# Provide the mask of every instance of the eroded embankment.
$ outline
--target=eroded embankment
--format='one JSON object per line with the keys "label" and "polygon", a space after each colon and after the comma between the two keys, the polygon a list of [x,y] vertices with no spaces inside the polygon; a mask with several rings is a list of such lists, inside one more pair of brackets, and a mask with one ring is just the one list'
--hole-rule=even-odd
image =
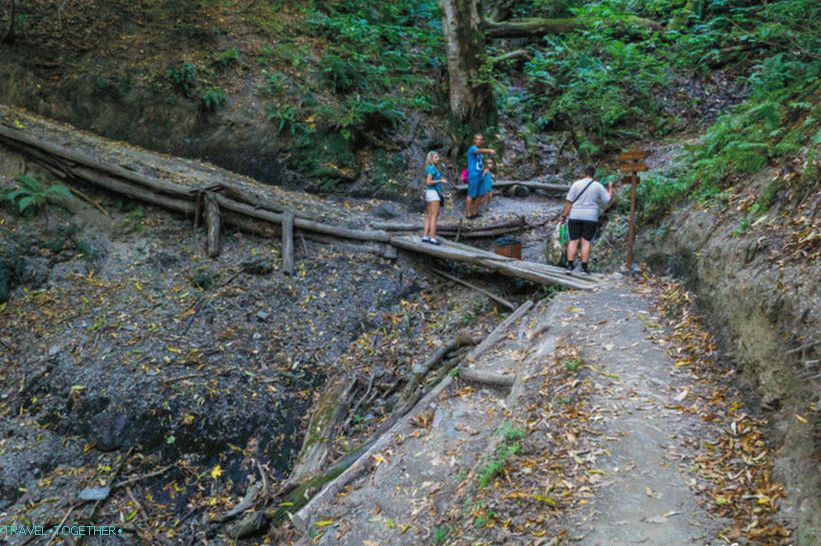
{"label": "eroded embankment", "polygon": [[[738,370],[751,387],[750,400],[760,403],[771,425],[768,431],[772,445],[776,447],[777,473],[787,484],[789,505],[798,530],[796,538],[799,544],[816,544],[821,526],[821,417],[819,413],[819,385],[818,342],[820,338],[818,280],[821,276],[818,232],[821,222],[818,216],[819,191],[817,184],[808,188],[792,188],[789,176],[767,171],[748,181],[745,187],[725,199],[732,207],[715,202],[710,206],[692,204],[674,212],[640,246],[650,265],[682,277],[697,296],[700,307],[711,320],[715,332],[719,335],[725,356],[738,364]],[[766,203],[770,208],[754,216],[750,207],[780,185],[783,202]]]}

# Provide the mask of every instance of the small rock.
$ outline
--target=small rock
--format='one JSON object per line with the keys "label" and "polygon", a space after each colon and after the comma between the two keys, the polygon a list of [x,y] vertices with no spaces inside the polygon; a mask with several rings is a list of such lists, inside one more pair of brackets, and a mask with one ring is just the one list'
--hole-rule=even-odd
{"label": "small rock", "polygon": [[269,317],[270,315],[271,314],[265,311],[261,311],[257,312],[256,317],[261,321],[266,321]]}
{"label": "small rock", "polygon": [[111,490],[111,486],[105,486],[103,487],[87,487],[80,491],[78,498],[85,501],[93,501],[102,500],[106,499],[109,495]]}

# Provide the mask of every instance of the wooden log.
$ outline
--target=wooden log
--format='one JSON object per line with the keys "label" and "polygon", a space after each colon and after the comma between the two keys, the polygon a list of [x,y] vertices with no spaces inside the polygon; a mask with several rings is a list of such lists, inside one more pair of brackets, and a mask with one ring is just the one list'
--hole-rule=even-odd
{"label": "wooden log", "polygon": [[474,345],[478,342],[466,334],[461,333],[454,339],[445,344],[436,351],[425,361],[421,364],[413,364],[410,376],[399,395],[397,407],[401,407],[408,403],[412,398],[422,380],[424,379],[432,368],[440,363],[452,352],[464,346],[470,345]]}
{"label": "wooden log", "polygon": [[282,231],[282,269],[284,274],[288,275],[292,275],[294,270],[294,249],[293,238],[294,216],[292,211],[287,211],[283,214]]}
{"label": "wooden log", "polygon": [[[317,222],[296,216],[293,224],[298,229],[345,239],[376,242],[389,242],[390,238],[387,232],[382,231],[354,229]],[[259,209],[247,204],[238,202],[222,195],[217,195],[221,207],[255,218],[281,225],[283,218],[282,214],[263,209]]]}
{"label": "wooden log", "polygon": [[36,147],[9,139],[5,141],[7,145],[28,155],[45,165],[52,173],[62,178],[69,176],[83,181],[108,191],[129,197],[154,205],[186,214],[192,214],[196,207],[186,199],[157,193],[150,189],[128,183],[99,171],[82,166],[41,150]]}
{"label": "wooden log", "polygon": [[460,380],[500,387],[509,387],[513,385],[515,380],[515,375],[504,375],[492,372],[466,367],[459,368],[459,376]]}
{"label": "wooden log", "polygon": [[0,124],[0,139],[11,140],[22,143],[63,159],[91,168],[106,174],[143,185],[157,192],[178,196],[187,196],[205,188],[177,184],[159,179],[155,177],[99,161],[79,151],[71,150],[48,141],[38,138],[15,129]]}
{"label": "wooden log", "polygon": [[496,344],[500,340],[507,330],[510,325],[514,323],[532,309],[534,303],[531,299],[521,305],[494,329],[465,359],[467,361],[474,361],[477,357]]}
{"label": "wooden log", "polygon": [[233,226],[242,232],[255,236],[270,239],[280,236],[278,226],[270,223],[248,217],[222,208],[221,212],[223,223],[227,226]]}
{"label": "wooden log", "polygon": [[195,204],[193,200],[165,195],[157,193],[147,188],[126,182],[92,169],[80,166],[67,167],[68,171],[77,178],[118,194],[127,196],[147,203],[190,215],[194,213]]}
{"label": "wooden log", "polygon": [[214,258],[220,254],[220,246],[221,224],[222,224],[219,204],[213,192],[207,192],[205,198],[205,222],[207,230],[207,253],[209,257]]}
{"label": "wooden log", "polygon": [[434,273],[452,281],[472,289],[484,295],[490,299],[512,310],[515,310],[515,305],[507,300],[488,291],[476,285],[435,268],[430,268]]}
{"label": "wooden log", "polygon": [[289,492],[297,488],[303,483],[321,474],[322,469],[326,466],[326,460],[330,452],[331,443],[336,431],[337,426],[345,416],[358,378],[355,373],[341,375],[324,388],[320,397],[316,404],[309,421],[303,443],[293,468],[287,480],[280,490],[280,494]]}

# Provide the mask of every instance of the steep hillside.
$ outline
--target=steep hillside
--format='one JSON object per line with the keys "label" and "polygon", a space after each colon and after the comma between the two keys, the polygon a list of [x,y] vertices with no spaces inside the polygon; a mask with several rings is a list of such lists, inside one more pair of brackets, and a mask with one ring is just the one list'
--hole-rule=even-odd
{"label": "steep hillside", "polygon": [[80,0],[69,2],[46,1],[17,4],[13,15],[6,4],[3,23],[14,18],[0,61],[0,99],[108,136],[175,154],[201,158],[270,183],[297,185],[304,189],[331,191],[339,184],[356,182],[360,192],[400,195],[405,186],[394,179],[408,169],[409,155],[402,152],[418,135],[419,117],[442,104],[441,36],[433,2],[395,2],[372,6],[368,3],[334,2],[329,3],[186,0],[177,2]]}

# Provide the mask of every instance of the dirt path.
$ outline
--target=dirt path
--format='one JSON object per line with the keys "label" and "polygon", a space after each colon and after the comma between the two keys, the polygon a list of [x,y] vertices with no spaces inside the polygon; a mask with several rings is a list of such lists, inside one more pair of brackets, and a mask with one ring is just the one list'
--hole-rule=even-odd
{"label": "dirt path", "polygon": [[[474,368],[518,374],[512,390],[490,389],[456,380],[414,412],[411,428],[393,433],[384,448],[372,455],[367,470],[334,495],[328,495],[309,512],[305,544],[475,544],[553,544],[567,538],[584,545],[674,545],[723,543],[717,536],[734,522],[714,516],[697,492],[704,488],[697,473],[699,446],[717,441],[718,427],[686,408],[717,386],[698,381],[686,370],[677,368],[651,309],[652,298],[624,280],[613,278],[609,286],[590,292],[565,292],[534,307],[526,317],[508,328],[498,344],[474,363]],[[510,423],[524,424],[520,451],[506,459],[503,470],[481,482],[489,463],[505,445],[504,432]],[[566,357],[568,346],[580,365],[570,373]],[[542,403],[551,413],[542,419],[531,410]],[[572,416],[564,427],[552,419],[562,412]],[[583,385],[584,396],[571,392]]]}
{"label": "dirt path", "polygon": [[558,329],[580,347],[585,361],[597,369],[596,392],[589,401],[590,405],[600,408],[600,427],[611,440],[605,442],[610,455],[597,464],[604,474],[603,486],[591,504],[591,511],[578,522],[577,534],[584,536],[582,544],[598,545],[623,544],[709,544],[721,526],[705,512],[691,488],[692,477],[686,472],[692,464],[692,453],[682,452],[680,447],[683,440],[712,437],[712,432],[694,415],[669,408],[678,408],[694,387],[687,378],[672,375],[674,364],[661,344],[648,338],[647,324],[653,324],[647,299],[626,288],[614,288],[591,294],[573,294],[561,299],[566,312]]}

